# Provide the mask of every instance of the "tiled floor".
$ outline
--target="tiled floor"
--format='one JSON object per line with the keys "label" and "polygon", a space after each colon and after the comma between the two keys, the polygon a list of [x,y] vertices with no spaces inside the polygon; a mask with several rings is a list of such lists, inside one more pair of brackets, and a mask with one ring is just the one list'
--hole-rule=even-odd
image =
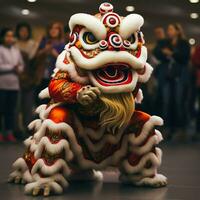
{"label": "tiled floor", "polygon": [[23,195],[23,186],[8,184],[6,182],[7,177],[11,169],[11,165],[14,160],[23,153],[23,145],[21,144],[10,145],[2,144],[0,147],[0,200],[26,200],[41,199],[50,200],[54,199],[61,200],[92,200],[94,199],[103,200],[162,200],[166,199],[173,200],[200,200],[200,144],[170,144],[163,147],[164,154],[163,159],[163,164],[160,171],[168,177],[169,181],[169,185],[164,188],[155,189],[147,188],[140,188],[119,184],[117,180],[117,172],[104,172],[104,183],[77,183],[72,185],[66,190],[64,194],[60,196],[43,198],[44,197],[34,197]]}

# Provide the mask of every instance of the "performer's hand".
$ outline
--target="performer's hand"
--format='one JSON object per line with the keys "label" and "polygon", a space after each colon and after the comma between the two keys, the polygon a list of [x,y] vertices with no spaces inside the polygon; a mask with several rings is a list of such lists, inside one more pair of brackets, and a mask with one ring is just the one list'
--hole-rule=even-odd
{"label": "performer's hand", "polygon": [[45,53],[50,54],[51,54],[52,49],[52,45],[49,43],[46,44],[44,49]]}
{"label": "performer's hand", "polygon": [[172,56],[173,52],[168,48],[163,48],[162,50],[163,54],[165,54],[167,56]]}
{"label": "performer's hand", "polygon": [[14,69],[14,73],[19,74],[20,72],[19,68],[19,64],[17,64],[16,66],[15,64],[13,71]]}
{"label": "performer's hand", "polygon": [[84,87],[83,87],[78,91],[77,95],[77,99],[80,104],[84,105],[88,105],[92,103],[97,99],[101,92],[100,91],[98,87],[93,87],[89,85],[88,85]]}
{"label": "performer's hand", "polygon": [[55,58],[59,55],[57,51],[53,48],[51,50],[51,55],[55,57]]}

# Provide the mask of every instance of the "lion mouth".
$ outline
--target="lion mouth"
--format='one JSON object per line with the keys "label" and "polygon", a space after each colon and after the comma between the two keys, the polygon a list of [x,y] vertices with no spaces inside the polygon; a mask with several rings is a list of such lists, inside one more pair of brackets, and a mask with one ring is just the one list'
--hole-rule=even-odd
{"label": "lion mouth", "polygon": [[104,86],[111,86],[120,85],[124,85],[128,84],[132,82],[132,72],[129,66],[125,64],[119,64],[113,63],[115,64],[108,64],[105,66],[99,69],[95,70],[92,71],[94,77],[98,83]]}

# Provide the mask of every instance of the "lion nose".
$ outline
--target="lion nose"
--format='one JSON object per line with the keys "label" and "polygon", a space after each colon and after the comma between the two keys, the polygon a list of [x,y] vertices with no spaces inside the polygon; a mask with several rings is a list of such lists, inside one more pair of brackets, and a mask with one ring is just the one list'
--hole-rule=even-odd
{"label": "lion nose", "polygon": [[108,40],[109,46],[113,47],[114,49],[118,49],[122,47],[123,42],[121,36],[119,34],[115,33],[114,33],[110,35]]}
{"label": "lion nose", "polygon": [[101,50],[103,50],[107,49],[108,46],[108,42],[106,40],[102,40],[99,42],[99,46]]}

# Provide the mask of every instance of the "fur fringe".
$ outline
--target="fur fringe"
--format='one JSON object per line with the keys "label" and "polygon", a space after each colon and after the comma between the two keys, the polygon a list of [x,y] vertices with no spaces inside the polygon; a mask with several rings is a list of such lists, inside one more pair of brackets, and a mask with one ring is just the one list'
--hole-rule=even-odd
{"label": "fur fringe", "polygon": [[48,137],[46,137],[46,136],[42,138],[39,143],[36,150],[35,149],[34,155],[36,159],[40,158],[40,157],[42,153],[43,149],[51,155],[55,155],[61,153],[64,149],[65,153],[65,160],[68,161],[72,160],[73,156],[73,154],[71,150],[70,151],[69,143],[64,139],[60,140],[58,143],[54,144],[51,143]]}
{"label": "fur fringe", "polygon": [[[71,61],[70,57],[70,53],[68,51],[64,50],[58,57],[56,63],[56,67],[54,71],[54,74],[58,72],[59,70],[61,71],[68,72],[70,76],[70,77],[72,80],[81,84],[87,84],[89,83],[89,79],[88,76],[80,76],[77,71],[75,67],[75,64]],[[65,58],[65,56],[70,63],[68,64],[66,64],[63,62]]]}
{"label": "fur fringe", "polygon": [[42,123],[42,120],[40,119],[35,119],[37,120],[33,120],[30,124],[29,122],[28,128],[29,130],[33,130],[34,129],[36,131],[39,129]]}
{"label": "fur fringe", "polygon": [[144,74],[140,75],[139,74],[138,81],[139,82],[144,83],[148,81],[150,78],[153,71],[153,67],[148,63],[146,63],[145,66],[146,67],[145,70]]}
{"label": "fur fringe", "polygon": [[31,174],[34,174],[38,172],[38,171],[42,173],[42,174],[46,176],[50,176],[60,172],[61,170],[63,174],[66,177],[70,175],[70,169],[66,162],[62,159],[58,159],[53,165],[49,166],[46,163],[45,165],[45,161],[41,158],[37,160],[33,167],[31,171]]}
{"label": "fur fringe", "polygon": [[167,183],[167,179],[164,175],[160,174],[156,174],[153,178],[148,178],[150,177],[143,178],[143,179],[139,181],[134,183],[135,185],[140,186],[146,186],[144,185],[156,187],[162,186],[165,186]]}
{"label": "fur fringe", "polygon": [[151,116],[149,120],[144,124],[141,132],[139,135],[139,136],[136,137],[134,133],[129,135],[129,142],[134,146],[138,146],[142,144],[148,136],[149,132],[153,129],[153,127],[157,126],[161,126],[163,125],[163,121],[162,118],[161,118],[157,116]]}
{"label": "fur fringe", "polygon": [[63,188],[64,188],[68,186],[68,183],[64,177],[60,174],[56,174],[50,177],[46,178],[42,178],[38,175],[40,174],[35,174],[34,177],[34,182],[30,183],[25,186],[25,193],[28,194],[32,194],[34,189],[36,188],[40,188],[43,189],[48,186],[50,190],[51,191],[52,191],[56,194],[61,194],[63,192]]}
{"label": "fur fringe", "polygon": [[[122,164],[122,166],[126,173],[129,174],[133,175],[139,173],[143,176],[146,177],[146,176],[150,176],[157,173],[157,168],[160,166],[162,157],[162,153],[161,149],[156,147],[155,149],[155,153],[151,152],[148,153],[142,157],[139,163],[135,166],[130,165],[128,161],[129,160],[124,160]],[[145,168],[147,161],[150,161],[152,165],[151,168]]]}
{"label": "fur fringe", "polygon": [[19,180],[23,183],[31,182],[33,181],[32,176],[29,171],[28,167],[24,159],[23,158],[19,158],[13,163],[13,167],[14,171],[9,175],[8,182],[12,182],[17,178],[22,180]]}
{"label": "fur fringe", "polygon": [[135,98],[135,102],[139,104],[141,104],[143,99],[143,93],[141,89],[139,89],[137,94]]}
{"label": "fur fringe", "polygon": [[162,138],[160,137],[155,133],[155,135],[151,137],[150,138],[146,144],[142,146],[131,146],[131,151],[138,155],[143,155],[149,152],[150,152],[153,147],[161,142]]}
{"label": "fur fringe", "polygon": [[48,108],[46,104],[43,104],[38,107],[37,107],[35,112],[38,114],[39,114],[40,119],[43,120],[47,119],[48,116],[51,110],[55,107],[61,104],[62,103],[53,103],[55,104],[51,104]]}
{"label": "fur fringe", "polygon": [[41,99],[50,98],[50,96],[49,92],[48,87],[44,89],[39,93],[38,97]]}

